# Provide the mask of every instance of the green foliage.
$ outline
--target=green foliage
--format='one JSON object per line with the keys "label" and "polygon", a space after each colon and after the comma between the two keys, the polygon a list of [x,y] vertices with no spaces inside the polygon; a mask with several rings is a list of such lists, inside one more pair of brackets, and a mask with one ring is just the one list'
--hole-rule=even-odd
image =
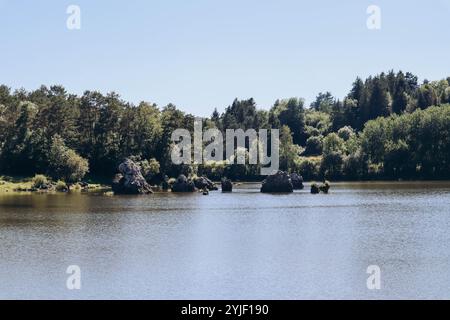
{"label": "green foliage", "polygon": [[425,110],[418,110],[411,114],[386,118],[379,118],[367,123],[361,137],[362,150],[367,156],[369,161],[377,167],[378,172],[382,171],[387,177],[417,177],[442,178],[450,176],[449,156],[450,152],[450,105],[438,107],[432,107]]}
{"label": "green foliage", "polygon": [[343,159],[343,165],[342,169],[344,177],[351,180],[354,180],[366,178],[368,175],[368,166],[367,168],[368,163],[364,155],[360,149],[355,152],[350,154]]}
{"label": "green foliage", "polygon": [[62,179],[66,182],[78,182],[85,176],[89,169],[88,162],[77,154],[75,151],[67,147],[61,137],[57,135],[52,140],[52,144],[48,155],[50,175],[56,179]]}
{"label": "green foliage", "polygon": [[327,93],[319,93],[315,101],[311,104],[311,108],[317,111],[323,112],[328,114],[332,112],[331,111],[335,102],[334,98],[330,92],[325,92]]}
{"label": "green foliage", "polygon": [[309,135],[310,136],[326,135],[330,132],[332,123],[331,122],[330,114],[322,112],[314,111],[309,110],[305,115],[305,121]]}
{"label": "green foliage", "polygon": [[[299,98],[277,100],[269,111],[258,109],[253,99],[236,100],[221,113],[215,109],[210,119],[204,119],[204,128],[217,128],[223,132],[227,129],[280,129],[280,165],[283,170],[301,172],[305,179],[321,179],[325,176],[344,179],[389,178],[450,178],[449,128],[450,78],[419,84],[416,76],[408,73],[390,71],[365,79],[356,78],[347,96],[339,101],[328,92],[319,94],[309,109],[305,109],[303,100]],[[256,165],[235,165],[222,162],[193,165],[173,165],[170,157],[172,132],[179,127],[193,131],[194,116],[183,112],[171,104],[161,108],[152,103],[142,102],[136,105],[123,101],[117,93],[104,94],[88,90],[81,96],[71,95],[61,86],[41,87],[31,92],[21,90],[11,91],[7,86],[0,86],[0,173],[28,176],[47,171],[54,179],[62,179],[69,183],[79,181],[90,170],[92,175],[111,177],[123,159],[134,155],[138,158],[143,172],[147,179],[161,179],[165,176],[176,177],[182,173],[188,176],[199,174],[219,180],[225,175],[233,179],[257,179],[260,167]]]}
{"label": "green foliage", "polygon": [[294,169],[293,171],[299,173],[305,180],[309,180],[318,179],[320,174],[320,169],[321,161],[322,161],[320,157],[312,157],[304,158],[306,157],[301,157],[295,160]]}
{"label": "green foliage", "polygon": [[270,111],[269,117],[272,128],[280,128],[280,129],[284,126],[288,127],[292,134],[293,142],[298,145],[304,145],[306,141],[305,128],[305,121],[304,100],[297,98],[292,98],[285,100],[277,101]]}
{"label": "green foliage", "polygon": [[160,174],[160,165],[158,161],[154,158],[149,159],[151,160],[143,160],[138,162],[139,167],[140,165],[142,175],[149,181],[150,180],[157,175]]}
{"label": "green foliage", "polygon": [[342,177],[342,173],[344,160],[344,157],[342,153],[336,151],[332,151],[328,153],[323,155],[323,157],[320,170],[322,175],[323,176],[330,179],[338,179]]}
{"label": "green foliage", "polygon": [[215,181],[221,180],[225,175],[226,170],[229,173],[230,170],[229,167],[225,161],[209,161],[199,166],[198,170],[198,174],[201,176],[206,176]]}
{"label": "green foliage", "polygon": [[297,145],[293,141],[293,136],[289,127],[285,125],[280,130],[280,170],[290,171],[294,166],[295,161],[299,158],[300,154],[303,153],[304,149]]}
{"label": "green foliage", "polygon": [[69,191],[69,190],[66,183],[64,181],[58,180],[60,181],[57,181],[55,188],[56,191],[61,192],[65,192]]}
{"label": "green foliage", "polygon": [[344,153],[345,151],[345,141],[341,138],[335,133],[330,133],[330,134],[326,136],[323,140],[323,154],[325,155],[329,154],[333,152]]}
{"label": "green foliage", "polygon": [[35,188],[39,189],[44,187],[48,185],[48,180],[46,176],[45,175],[37,174],[39,175],[35,175],[32,179],[32,186]]}
{"label": "green foliage", "polygon": [[323,137],[321,136],[312,136],[307,139],[306,144],[305,155],[311,156],[318,155],[322,154],[322,141]]}
{"label": "green foliage", "polygon": [[347,141],[351,139],[355,134],[354,130],[350,127],[349,126],[345,126],[338,130],[338,135],[342,140]]}

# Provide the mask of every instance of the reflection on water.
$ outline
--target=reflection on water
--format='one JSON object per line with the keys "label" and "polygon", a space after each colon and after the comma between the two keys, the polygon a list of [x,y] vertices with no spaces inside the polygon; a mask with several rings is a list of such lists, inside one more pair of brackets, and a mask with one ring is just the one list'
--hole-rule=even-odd
{"label": "reflection on water", "polygon": [[[208,197],[198,194],[185,195],[157,194],[146,197],[113,197],[84,194],[56,195],[0,195],[0,298],[66,298],[228,299],[405,298],[450,298],[450,183],[336,183],[330,195],[310,195],[307,190],[288,195],[259,194],[257,185],[244,185],[230,195],[212,191]],[[80,265],[83,288],[79,291],[66,290],[66,268],[70,265]],[[366,286],[368,265],[378,265],[381,269],[381,290],[369,291]]]}

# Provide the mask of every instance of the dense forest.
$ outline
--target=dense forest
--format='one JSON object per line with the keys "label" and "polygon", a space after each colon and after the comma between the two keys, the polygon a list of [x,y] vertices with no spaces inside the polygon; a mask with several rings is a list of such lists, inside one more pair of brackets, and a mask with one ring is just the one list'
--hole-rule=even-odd
{"label": "dense forest", "polygon": [[[328,92],[320,93],[308,108],[300,98],[277,100],[270,108],[258,109],[253,99],[236,100],[221,113],[215,109],[210,118],[204,119],[204,128],[233,129],[280,129],[280,169],[301,174],[306,180],[325,179],[450,179],[450,78],[437,81],[424,81],[421,85],[413,74],[392,71],[364,79],[356,78],[346,98],[338,99]],[[181,173],[189,175],[206,175],[212,179],[219,179],[224,176],[237,180],[249,180],[260,179],[258,165],[238,165],[227,162],[210,162],[199,165],[173,165],[170,157],[172,132],[178,128],[185,128],[193,132],[194,115],[184,113],[171,104],[161,108],[145,101],[136,106],[123,100],[114,92],[104,95],[95,91],[87,91],[81,96],[70,94],[61,86],[42,87],[30,93],[23,89],[12,91],[6,86],[0,86],[0,174],[27,176],[40,173],[69,182],[80,180],[87,174],[92,177],[112,177],[123,159],[129,157],[138,162],[146,178],[156,184],[163,176],[174,177]]]}

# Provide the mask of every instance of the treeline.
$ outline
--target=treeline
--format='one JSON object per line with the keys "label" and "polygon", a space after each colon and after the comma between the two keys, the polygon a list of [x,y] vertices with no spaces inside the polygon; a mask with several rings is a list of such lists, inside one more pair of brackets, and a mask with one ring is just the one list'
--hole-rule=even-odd
{"label": "treeline", "polygon": [[[426,178],[435,179],[450,178],[449,166],[450,148],[450,106],[450,78],[438,81],[418,83],[417,77],[409,73],[388,72],[364,80],[357,78],[347,96],[340,101],[328,93],[320,93],[308,109],[300,98],[277,100],[269,110],[258,109],[254,100],[236,100],[220,114],[216,108],[210,118],[204,119],[204,128],[235,129],[279,128],[281,141],[280,158],[280,169],[300,173],[307,179],[323,179]],[[258,179],[259,169],[257,165],[234,165],[225,161],[198,165],[173,165],[170,157],[172,132],[178,128],[185,128],[193,132],[194,115],[184,113],[171,104],[161,108],[152,103],[142,102],[137,106],[124,101],[115,92],[104,95],[98,92],[87,91],[81,96],[70,94],[61,86],[42,87],[34,91],[17,90],[13,92],[7,86],[0,86],[0,174],[29,176],[40,172],[68,182],[82,179],[86,174],[110,177],[116,172],[117,166],[124,158],[131,157],[140,164],[146,177],[155,184],[166,176],[175,177],[180,173],[206,175],[213,179],[220,179],[223,175],[233,179]]]}

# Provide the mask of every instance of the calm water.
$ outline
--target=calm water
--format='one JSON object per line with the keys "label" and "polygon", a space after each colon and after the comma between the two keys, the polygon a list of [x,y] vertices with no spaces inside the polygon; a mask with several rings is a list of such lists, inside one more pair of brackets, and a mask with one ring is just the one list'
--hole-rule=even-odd
{"label": "calm water", "polygon": [[[208,197],[200,194],[186,195],[158,194],[147,197],[116,197],[82,194],[60,195],[0,195],[0,298],[16,298],[77,299],[81,298],[220,299],[265,299],[450,298],[450,183],[381,183],[349,184],[333,184],[332,194],[326,195],[310,195],[307,190],[288,195],[262,195],[255,185],[242,186],[231,195],[213,191]],[[82,286],[80,291],[66,290],[66,270],[69,265],[80,265]],[[381,290],[369,291],[366,286],[368,265],[378,265],[381,269]]]}

